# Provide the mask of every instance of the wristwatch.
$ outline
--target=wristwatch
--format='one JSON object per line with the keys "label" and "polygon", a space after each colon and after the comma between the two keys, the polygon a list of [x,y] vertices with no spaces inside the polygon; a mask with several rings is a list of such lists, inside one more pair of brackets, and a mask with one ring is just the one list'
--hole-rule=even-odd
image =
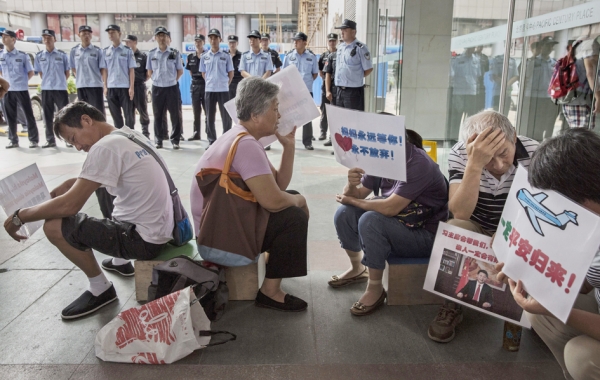
{"label": "wristwatch", "polygon": [[13,215],[12,220],[12,222],[13,224],[20,227],[21,226],[24,224],[18,216],[18,212],[21,210],[19,208],[18,211],[17,209]]}

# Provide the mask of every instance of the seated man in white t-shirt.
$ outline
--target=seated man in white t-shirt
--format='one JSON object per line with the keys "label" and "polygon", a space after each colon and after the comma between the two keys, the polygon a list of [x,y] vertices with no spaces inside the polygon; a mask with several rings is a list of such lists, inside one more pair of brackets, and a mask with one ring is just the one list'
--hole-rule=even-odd
{"label": "seated man in white t-shirt", "polygon": [[[128,138],[114,133],[118,130],[107,122],[102,112],[84,102],[77,102],[68,105],[56,115],[53,128],[56,136],[88,153],[79,176],[66,181],[51,192],[52,199],[36,206],[18,210],[5,221],[4,226],[12,238],[18,241],[27,238],[18,234],[21,224],[45,219],[44,232],[50,242],[87,275],[90,284],[89,290],[64,309],[61,315],[63,319],[74,319],[91,313],[117,299],[115,288],[103,273],[94,256],[92,249],[114,257],[102,262],[102,268],[127,276],[133,275],[133,267],[129,259],[150,259],[156,257],[167,242],[171,240],[174,226],[173,206],[165,173],[154,157]],[[112,219],[98,219],[79,212],[91,195],[102,186],[115,198]],[[142,141],[148,140],[138,132],[123,126],[122,131],[133,134]],[[148,143],[148,149],[155,149]]]}

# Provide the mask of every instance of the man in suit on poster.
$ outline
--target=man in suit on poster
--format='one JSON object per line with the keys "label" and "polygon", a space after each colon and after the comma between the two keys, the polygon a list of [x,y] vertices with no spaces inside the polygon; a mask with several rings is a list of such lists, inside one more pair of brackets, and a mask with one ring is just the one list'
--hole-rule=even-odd
{"label": "man in suit on poster", "polygon": [[488,279],[488,273],[484,270],[479,270],[477,276],[476,280],[470,280],[457,294],[457,298],[461,299],[464,301],[485,309],[490,309],[493,303],[493,299],[492,288],[484,282]]}

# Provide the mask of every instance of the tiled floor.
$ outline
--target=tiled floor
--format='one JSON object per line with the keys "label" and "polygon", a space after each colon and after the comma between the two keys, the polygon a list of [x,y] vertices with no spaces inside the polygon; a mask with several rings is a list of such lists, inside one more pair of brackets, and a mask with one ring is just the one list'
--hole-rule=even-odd
{"label": "tiled floor", "polygon": [[[427,326],[437,312],[437,306],[386,306],[371,316],[356,319],[349,312],[350,305],[360,297],[364,284],[335,290],[325,284],[330,276],[345,270],[348,262],[336,239],[332,218],[337,205],[333,197],[344,186],[346,170],[336,163],[328,148],[316,141],[314,151],[306,151],[298,140],[294,176],[290,187],[306,195],[311,211],[309,230],[309,272],[308,277],[284,280],[284,289],[310,302],[308,311],[300,313],[280,313],[254,307],[252,302],[230,302],[225,315],[212,328],[233,331],[239,338],[234,342],[197,351],[174,365],[157,367],[104,363],[94,356],[94,339],[97,331],[123,309],[135,306],[133,278],[123,278],[111,273],[106,274],[117,288],[120,300],[89,317],[69,322],[61,320],[60,311],[87,287],[86,277],[67,260],[38,231],[28,243],[19,244],[11,241],[4,231],[0,234],[0,379],[200,379],[528,379],[562,379],[561,371],[547,348],[533,332],[524,331],[520,352],[510,354],[501,348],[503,322],[470,310],[465,311],[465,320],[457,329],[456,339],[448,344],[437,344],[427,338]],[[5,151],[6,137],[0,137],[0,178],[34,162],[38,165],[50,189],[78,173],[86,155],[60,145],[58,149],[42,150],[18,149]],[[182,151],[173,151],[167,142],[161,153],[166,160],[187,208],[194,167],[207,142],[181,143]],[[84,207],[84,211],[95,216],[101,215],[93,197]],[[191,135],[191,110],[185,109],[184,114],[186,136]],[[268,154],[275,166],[279,161],[281,147],[276,145]],[[99,261],[105,255],[97,254]]]}

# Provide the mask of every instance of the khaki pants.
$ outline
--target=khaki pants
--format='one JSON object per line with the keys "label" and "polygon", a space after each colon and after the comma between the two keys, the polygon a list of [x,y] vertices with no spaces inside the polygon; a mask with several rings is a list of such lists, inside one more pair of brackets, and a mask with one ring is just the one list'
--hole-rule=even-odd
{"label": "khaki pants", "polygon": [[[589,379],[600,379],[600,341],[594,339],[586,335],[582,335],[578,330],[566,325],[554,317],[535,315],[525,312],[526,315],[537,333],[550,349],[562,368],[566,379],[574,379],[578,380]],[[598,305],[594,296],[594,290],[588,294],[580,294],[576,300],[574,308],[598,314]]]}
{"label": "khaki pants", "polygon": [[453,226],[459,227],[469,231],[475,232],[481,234],[488,236],[492,236],[493,232],[488,231],[482,228],[480,224],[471,220],[450,219],[446,222]]}

